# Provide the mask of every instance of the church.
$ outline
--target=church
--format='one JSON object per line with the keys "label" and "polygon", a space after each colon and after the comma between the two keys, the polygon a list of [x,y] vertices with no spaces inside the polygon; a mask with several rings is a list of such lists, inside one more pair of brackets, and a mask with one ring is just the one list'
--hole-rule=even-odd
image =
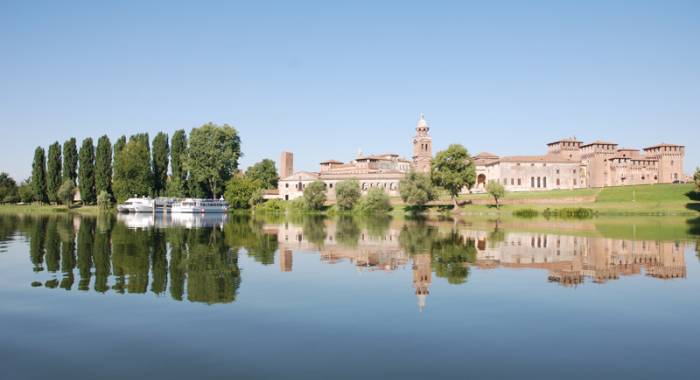
{"label": "church", "polygon": [[[686,180],[683,170],[685,147],[681,145],[662,143],[642,149],[620,148],[616,143],[600,141],[585,143],[573,137],[548,143],[546,154],[530,156],[500,156],[485,152],[473,156],[477,176],[475,185],[463,192],[485,192],[486,184],[490,181],[500,182],[507,191],[534,191],[681,182]],[[270,198],[290,200],[300,197],[308,184],[315,181],[325,182],[328,200],[335,200],[335,188],[338,182],[346,180],[358,180],[363,194],[373,188],[380,188],[393,197],[399,197],[399,182],[412,170],[429,174],[433,156],[430,128],[422,113],[415,128],[415,135],[412,141],[412,158],[408,159],[394,153],[367,155],[359,152],[356,158],[348,162],[331,159],[321,162],[318,172],[301,171],[294,172],[292,152],[282,152],[280,162],[280,178],[277,190],[265,195]]]}

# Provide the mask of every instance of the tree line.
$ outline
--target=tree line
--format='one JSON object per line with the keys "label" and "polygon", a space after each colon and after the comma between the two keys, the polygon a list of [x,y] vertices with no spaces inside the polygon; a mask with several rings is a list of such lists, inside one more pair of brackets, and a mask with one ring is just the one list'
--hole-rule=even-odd
{"label": "tree line", "polygon": [[[160,131],[151,141],[147,132],[119,137],[113,144],[107,134],[98,138],[96,146],[90,137],[84,139],[78,149],[76,138],[70,138],[62,144],[55,142],[46,149],[40,146],[35,149],[31,176],[19,185],[6,173],[0,174],[0,202],[31,202],[71,204],[75,193],[79,191],[81,201],[85,204],[96,204],[100,196],[120,203],[132,196],[155,196],[217,198],[223,195],[228,181],[238,173],[238,162],[241,155],[241,141],[237,130],[232,126],[207,123],[190,131],[189,135],[183,130],[177,130],[171,137]],[[255,166],[266,168],[271,161],[274,174],[262,173],[256,186],[276,185],[276,170],[271,159]]]}

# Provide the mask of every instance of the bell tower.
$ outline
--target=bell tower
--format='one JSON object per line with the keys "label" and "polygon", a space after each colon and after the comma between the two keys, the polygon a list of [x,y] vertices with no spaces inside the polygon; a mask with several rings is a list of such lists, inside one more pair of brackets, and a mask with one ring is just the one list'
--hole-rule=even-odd
{"label": "bell tower", "polygon": [[432,155],[432,139],[429,134],[430,128],[425,120],[423,112],[421,115],[416,127],[416,135],[413,140],[413,167],[415,171],[423,173],[429,173],[430,171]]}

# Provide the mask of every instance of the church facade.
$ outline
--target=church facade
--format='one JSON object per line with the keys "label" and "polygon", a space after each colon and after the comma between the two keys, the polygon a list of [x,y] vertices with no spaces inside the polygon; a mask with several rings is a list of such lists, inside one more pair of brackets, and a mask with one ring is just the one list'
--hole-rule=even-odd
{"label": "church facade", "polygon": [[[621,148],[615,143],[600,141],[585,144],[576,138],[567,138],[549,143],[546,154],[531,156],[499,156],[491,153],[483,152],[472,157],[476,167],[477,180],[472,189],[464,189],[465,192],[484,192],[488,181],[496,181],[502,184],[507,191],[535,191],[662,183],[672,183],[685,180],[683,169],[685,146],[664,143],[641,149]],[[345,162],[332,159],[321,162],[318,172],[303,171],[293,172],[293,153],[283,152],[280,159],[280,178],[277,189],[267,197],[291,200],[301,197],[306,186],[315,181],[322,181],[326,185],[328,200],[335,200],[335,188],[338,182],[346,180],[358,180],[363,194],[373,188],[380,188],[393,197],[399,197],[399,182],[412,170],[429,174],[432,157],[432,139],[429,126],[422,113],[415,129],[415,135],[412,141],[412,156],[410,160],[393,153],[366,155],[359,152],[355,159]]]}

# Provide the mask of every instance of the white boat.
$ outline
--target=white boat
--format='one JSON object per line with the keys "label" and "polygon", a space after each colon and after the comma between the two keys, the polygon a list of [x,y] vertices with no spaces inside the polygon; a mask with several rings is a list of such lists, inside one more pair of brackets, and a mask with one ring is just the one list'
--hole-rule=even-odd
{"label": "white boat", "polygon": [[224,213],[228,211],[228,203],[222,199],[210,199],[188,198],[177,202],[173,203],[172,208],[172,213]]}
{"label": "white boat", "polygon": [[155,202],[153,198],[128,198],[124,203],[117,205],[117,211],[121,213],[147,213],[153,212],[154,202]]}

